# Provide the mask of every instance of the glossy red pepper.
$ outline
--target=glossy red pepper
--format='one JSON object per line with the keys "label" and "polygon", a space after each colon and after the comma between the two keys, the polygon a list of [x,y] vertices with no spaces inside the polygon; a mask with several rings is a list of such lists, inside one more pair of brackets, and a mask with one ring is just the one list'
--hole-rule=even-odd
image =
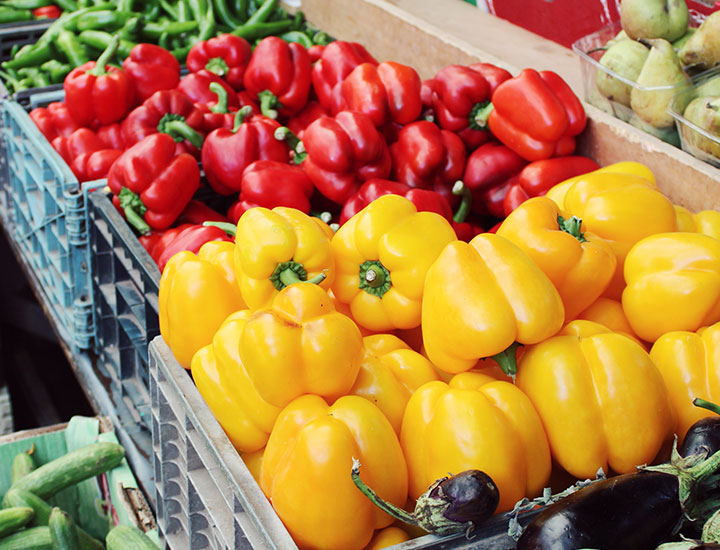
{"label": "glossy red pepper", "polygon": [[116,52],[119,38],[114,37],[107,49],[101,54],[97,61],[90,61],[72,70],[66,77],[63,84],[65,95],[65,103],[72,118],[81,126],[90,126],[95,120],[101,124],[108,124],[123,119],[132,106],[134,98],[134,91],[132,79],[125,71],[106,64]]}
{"label": "glossy red pepper", "polygon": [[222,34],[216,37],[194,44],[187,55],[186,64],[189,71],[194,73],[204,69],[222,78],[234,89],[238,91],[243,90],[243,75],[252,54],[252,46],[243,38],[230,34]]}
{"label": "glossy red pepper", "polygon": [[250,203],[270,209],[280,206],[294,208],[307,214],[310,213],[310,200],[315,188],[307,174],[299,166],[271,160],[258,160],[247,166],[242,175],[241,192],[241,198]]}
{"label": "glossy red pepper", "polygon": [[303,139],[304,131],[309,125],[320,117],[329,115],[329,112],[317,101],[312,100],[308,102],[304,109],[288,120],[287,126],[299,139]]}
{"label": "glossy red pepper", "polygon": [[174,89],[178,85],[180,78],[180,66],[178,60],[167,50],[157,45],[146,43],[134,45],[129,56],[122,63],[123,68],[130,76],[134,84],[136,100],[141,103],[158,91]]}
{"label": "glossy red pepper", "polygon": [[97,151],[81,153],[72,160],[70,167],[79,182],[93,181],[106,178],[113,164],[123,152],[122,150],[112,149],[102,149]]}
{"label": "glossy red pepper", "polygon": [[106,148],[95,132],[87,128],[79,128],[67,137],[57,136],[51,143],[53,147],[60,155],[69,166],[76,157],[84,153],[91,153]]}
{"label": "glossy red pepper", "polygon": [[372,122],[370,118],[360,113],[349,111],[342,111],[333,117],[321,117],[308,126],[304,134],[303,142],[307,155],[303,163],[303,167],[320,193],[332,201],[342,204],[358,190],[363,181],[375,178],[388,178],[391,170],[391,158],[387,144]]}
{"label": "glossy red pepper", "polygon": [[518,182],[512,185],[508,190],[503,200],[503,211],[505,218],[521,204],[530,198],[530,196]]}
{"label": "glossy red pepper", "polygon": [[97,136],[106,148],[112,149],[125,150],[125,138],[123,133],[121,123],[113,123],[108,125],[102,126],[96,131]]}
{"label": "glossy red pepper", "polygon": [[227,216],[232,223],[236,224],[240,218],[248,209],[253,208],[258,206],[257,204],[249,202],[240,196],[237,201],[231,204],[227,212]]}
{"label": "glossy red pepper", "polygon": [[201,201],[192,199],[178,217],[175,223],[179,225],[184,224],[189,224],[202,225],[205,221],[224,222],[229,222],[228,218]]}
{"label": "glossy red pepper", "polygon": [[485,79],[489,86],[491,96],[500,84],[508,79],[512,78],[512,74],[508,70],[489,63],[476,63],[469,65],[469,68],[481,74]]}
{"label": "glossy red pepper", "polygon": [[342,81],[359,65],[363,63],[369,63],[377,65],[378,63],[360,43],[341,41],[335,41],[326,45],[320,58],[312,67],[312,85],[319,102],[329,113],[334,114],[340,111]]}
{"label": "glossy red pepper", "polygon": [[518,184],[518,174],[513,176],[486,191],[472,194],[474,198],[473,205],[473,211],[479,214],[488,214],[496,218],[505,219],[504,200],[507,194],[512,187]]}
{"label": "glossy red pepper", "polygon": [[212,83],[216,83],[224,88],[227,94],[227,107],[234,109],[238,107],[238,98],[236,92],[220,77],[206,70],[202,69],[200,71],[192,73],[182,77],[177,87],[177,89],[191,99],[194,103],[205,104],[209,106],[215,105],[218,100],[218,95],[209,88]]}
{"label": "glossy red pepper", "polygon": [[504,82],[498,87],[492,97],[494,108],[488,118],[489,127],[495,137],[528,161],[545,159],[555,156],[571,155],[575,147],[574,137],[584,129],[586,122],[586,116],[582,104],[562,78],[551,71],[539,72],[533,69],[524,69],[519,75]]}
{"label": "glossy red pepper", "polygon": [[519,173],[519,184],[530,197],[543,195],[553,186],[573,177],[597,170],[601,167],[593,160],[587,157],[579,156],[565,156],[531,162]]}
{"label": "glossy red pepper", "polygon": [[412,67],[393,62],[383,62],[378,65],[373,63],[361,63],[341,83],[341,109],[361,112],[367,115],[378,128],[390,122],[403,125],[417,120],[422,110],[420,77]]}
{"label": "glossy red pepper", "polygon": [[[213,130],[220,128],[232,129],[234,125],[235,113],[238,110],[231,111],[228,106],[228,94],[224,87],[215,82],[209,84],[209,89],[216,95],[216,99],[215,103],[211,105],[201,103],[195,104],[203,112],[203,133],[208,134]],[[239,96],[233,94],[236,98]]]}
{"label": "glossy red pepper", "polygon": [[49,142],[58,137],[58,131],[54,123],[52,116],[45,107],[38,107],[33,109],[29,112],[29,116],[34,123]]}
{"label": "glossy red pepper", "polygon": [[300,112],[308,101],[311,81],[311,62],[306,48],[298,43],[288,43],[277,37],[271,36],[264,39],[256,46],[244,75],[246,89],[253,98],[259,101],[261,113],[270,118],[277,118],[278,113],[288,117]]}
{"label": "glossy red pepper", "polygon": [[236,114],[235,125],[232,130],[220,128],[210,133],[205,140],[202,149],[202,163],[209,185],[220,195],[229,195],[240,191],[243,172],[255,160],[272,160],[286,163],[290,161],[290,149],[284,142],[275,138],[275,131],[281,126],[276,121],[261,115],[251,115],[249,108],[243,108]]}
{"label": "glossy red pepper", "polygon": [[71,116],[64,102],[53,102],[44,107],[38,107],[30,111],[29,115],[44,136],[50,141],[59,136],[63,137],[67,137],[80,127]]}
{"label": "glossy red pepper", "polygon": [[162,273],[166,264],[176,253],[183,251],[198,252],[201,246],[207,242],[214,241],[225,241],[232,242],[233,240],[226,232],[219,228],[214,226],[205,226],[201,224],[184,224],[166,231],[153,244],[149,252],[151,256],[157,264]]}
{"label": "glossy red pepper", "polygon": [[62,10],[57,6],[52,4],[50,5],[36,8],[32,10],[33,16],[37,19],[41,19],[45,18],[52,19],[59,18],[62,14]]}
{"label": "glossy red pepper", "polygon": [[527,165],[527,161],[506,146],[496,142],[491,142],[481,146],[470,154],[467,160],[462,178],[463,183],[473,192],[473,211],[480,214],[489,213],[499,217],[504,217],[503,208],[491,209],[488,205],[497,203],[499,198],[495,192],[492,197],[486,196],[489,192],[505,183],[508,179],[517,174]]}
{"label": "glossy red pepper", "polygon": [[184,153],[176,154],[176,143],[170,135],[163,133],[156,133],[148,136],[125,151],[112,166],[108,175],[108,184],[113,194],[113,203],[123,211],[129,223],[141,234],[146,234],[152,229],[165,229],[171,226],[192,198],[200,183],[200,170],[197,162],[192,155]]}
{"label": "glossy red pepper", "polygon": [[319,44],[315,44],[308,49],[308,53],[310,57],[311,63],[314,63],[320,59],[323,53],[326,46]]}

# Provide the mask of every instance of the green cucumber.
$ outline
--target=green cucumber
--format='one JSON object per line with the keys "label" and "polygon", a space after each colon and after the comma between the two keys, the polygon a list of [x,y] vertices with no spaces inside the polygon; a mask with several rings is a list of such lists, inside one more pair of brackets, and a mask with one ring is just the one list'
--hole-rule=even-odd
{"label": "green cucumber", "polygon": [[2,510],[0,510],[0,538],[8,535],[26,526],[34,518],[34,511],[29,507],[24,506],[20,507],[13,507]]}
{"label": "green cucumber", "polygon": [[54,460],[39,467],[22,478],[12,485],[12,488],[20,489],[28,491],[43,499],[48,499],[60,491],[81,481],[92,478],[118,466],[124,457],[124,449],[121,445],[110,442],[97,442],[70,452]]}
{"label": "green cucumber", "polygon": [[0,540],[0,550],[53,550],[49,527],[35,527],[18,532],[11,535]]}
{"label": "green cucumber", "polygon": [[13,484],[26,475],[36,469],[35,463],[31,455],[32,450],[28,451],[24,451],[15,456],[11,466],[11,484]]}
{"label": "green cucumber", "polygon": [[[43,500],[35,495],[27,491],[11,488],[6,495],[5,498],[9,505],[18,507],[23,506],[30,507],[34,512],[33,526],[48,526],[52,507]],[[81,528],[76,525],[76,528],[82,550],[104,550],[104,545]]]}
{"label": "green cucumber", "polygon": [[119,525],[112,528],[106,537],[106,550],[160,550],[140,529],[133,526],[125,525]]}
{"label": "green cucumber", "polygon": [[80,546],[78,534],[74,522],[70,516],[59,508],[56,507],[51,510],[48,527],[49,527],[53,550],[80,550]]}

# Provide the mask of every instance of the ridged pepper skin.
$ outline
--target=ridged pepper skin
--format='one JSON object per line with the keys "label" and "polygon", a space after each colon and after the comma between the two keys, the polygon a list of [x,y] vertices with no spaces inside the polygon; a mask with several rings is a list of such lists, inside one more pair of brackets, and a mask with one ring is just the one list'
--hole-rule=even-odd
{"label": "ridged pepper skin", "polygon": [[29,112],[30,117],[44,136],[51,142],[57,137],[67,137],[80,127],[72,118],[63,102],[52,102],[46,107],[36,107]]}
{"label": "ridged pepper skin", "polygon": [[289,43],[276,36],[270,36],[262,40],[255,48],[244,74],[244,84],[251,97],[259,102],[262,114],[271,118],[277,118],[278,113],[289,117],[301,111],[308,101],[311,83],[311,67],[309,55],[306,48],[298,43]]}
{"label": "ridged pepper skin", "polygon": [[312,217],[292,208],[278,207],[271,210],[259,207],[247,210],[238,221],[236,231],[236,244],[234,263],[242,295],[250,309],[268,308],[280,290],[296,282],[321,278],[320,286],[324,289],[329,289],[335,277],[335,264],[332,256],[329,237]]}
{"label": "ridged pepper skin", "polygon": [[677,217],[677,230],[683,232],[695,232],[704,234],[720,240],[720,212],[713,210],[705,210],[694,214],[682,206],[674,205]]}
{"label": "ridged pepper skin", "polygon": [[187,54],[186,64],[190,72],[197,72],[201,70],[206,70],[224,79],[234,90],[239,91],[243,90],[243,76],[247,65],[252,55],[252,47],[244,38],[226,33],[213,38],[195,43]]}
{"label": "ridged pepper skin", "polygon": [[167,50],[155,44],[142,43],[134,46],[130,52],[130,56],[123,61],[123,68],[133,81],[134,85],[136,101],[141,103],[157,91],[174,89],[178,85],[180,78],[180,66],[178,60]]}
{"label": "ridged pepper skin", "polygon": [[601,296],[583,311],[577,315],[577,320],[586,320],[601,324],[614,332],[623,334],[635,340],[644,347],[647,345],[637,337],[630,325],[619,301]]}
{"label": "ridged pepper skin", "polygon": [[358,376],[350,393],[367,399],[376,404],[390,422],[399,436],[406,405],[412,393],[425,383],[439,379],[431,363],[419,353],[413,350],[399,338],[390,334],[377,334],[363,337],[364,355]]}
{"label": "ridged pepper skin", "polygon": [[432,482],[450,473],[455,474],[468,469],[479,469],[491,477],[499,489],[500,499],[496,512],[508,511],[521,498],[538,494],[547,483],[551,468],[550,452],[547,439],[540,419],[529,399],[510,382],[499,381],[479,373],[469,372],[456,375],[448,383],[436,381],[425,384],[414,393],[408,402],[402,425],[401,442],[408,466],[410,496],[416,498],[425,491]]}
{"label": "ridged pepper skin", "polygon": [[601,325],[585,321],[570,324],[557,336],[525,349],[519,365],[516,384],[531,400],[543,422],[554,460],[571,475],[579,479],[594,478],[600,467],[606,472],[627,473],[635,471],[636,466],[650,463],[670,434],[672,426],[672,411],[661,375],[644,349],[628,337],[614,333]]}
{"label": "ridged pepper skin", "polygon": [[381,196],[347,222],[335,233],[331,245],[336,265],[336,276],[332,288],[336,299],[350,305],[352,315],[358,324],[373,331],[388,331],[396,328],[409,329],[420,325],[424,278],[428,268],[447,244],[455,241],[456,236],[450,224],[445,218],[430,212],[418,212],[413,203],[402,197],[390,194]]}
{"label": "ridged pepper skin", "polygon": [[[280,206],[294,208],[309,215],[310,209],[310,199],[314,191],[314,187],[308,176],[299,166],[271,160],[258,160],[249,164],[242,174],[241,187],[241,195],[245,200],[269,209]],[[282,185],[277,184],[282,181]]]}
{"label": "ridged pepper skin", "polygon": [[720,241],[702,233],[658,233],[642,240],[630,250],[625,261],[624,272],[627,285],[622,295],[623,308],[630,324],[637,335],[648,342],[653,342],[665,333],[678,330],[695,331],[701,327],[720,321]]}
{"label": "ridged pepper skin", "polygon": [[720,322],[694,332],[675,331],[664,334],[654,343],[650,352],[650,357],[661,373],[675,414],[674,432],[681,442],[691,425],[702,418],[716,415],[709,410],[693,405],[693,399],[698,398],[715,403],[720,402]]}
{"label": "ridged pepper skin", "polygon": [[322,117],[316,120],[307,127],[304,134],[303,141],[307,156],[303,162],[303,167],[320,193],[332,201],[342,204],[357,191],[363,181],[374,178],[386,179],[390,175],[392,161],[386,141],[365,114],[349,111],[341,111],[334,117]]}
{"label": "ridged pepper skin", "polygon": [[533,197],[519,206],[503,222],[497,231],[497,235],[507,238],[525,252],[542,271],[546,274],[558,291],[563,301],[566,321],[570,321],[602,295],[615,272],[616,258],[610,245],[593,234],[582,231],[582,220],[564,215],[553,201],[544,197]]}
{"label": "ridged pepper skin", "polygon": [[216,332],[228,315],[245,307],[236,284],[228,255],[224,250],[229,243],[217,243],[211,242],[202,246],[196,255],[188,251],[182,251],[172,257],[165,267],[160,280],[158,300],[159,304],[159,323],[160,333],[177,360],[184,368],[189,369],[193,355],[201,348],[211,343]]}
{"label": "ridged pepper skin", "polygon": [[95,151],[82,153],[74,158],[70,164],[71,169],[77,178],[79,182],[93,181],[106,178],[109,171],[112,165],[123,152],[123,151],[115,149],[103,149]]}
{"label": "ridged pepper skin", "polygon": [[247,320],[253,312],[249,310],[240,310],[227,317],[215,334],[211,343],[197,351],[193,356],[191,363],[191,373],[198,389],[235,448],[241,453],[253,453],[264,448],[266,444],[275,421],[281,409],[269,404],[261,398],[247,374],[239,355],[239,344],[241,335]]}
{"label": "ridged pepper skin", "polygon": [[407,468],[398,439],[390,424],[377,407],[365,399],[355,396],[343,396],[331,405],[317,395],[303,395],[284,408],[277,420],[264,453],[261,471],[261,487],[300,549],[327,550],[362,550],[370,541],[376,530],[389,526],[394,520],[369,501],[355,486],[349,474],[353,457],[362,464],[361,476],[382,498],[400,507],[404,506],[407,498]]}
{"label": "ridged pepper skin", "polygon": [[231,86],[220,77],[213,73],[204,69],[197,72],[192,72],[182,77],[176,89],[186,95],[195,104],[215,105],[218,101],[218,96],[210,88],[211,83],[215,83],[221,86],[227,95],[226,103],[229,108],[237,109],[239,102],[238,96]]}
{"label": "ridged pepper skin", "polygon": [[562,326],[565,315],[561,297],[549,279],[520,248],[502,236],[486,233],[475,236],[469,243],[457,241],[448,244],[428,270],[425,279],[422,307],[422,335],[428,359],[439,368],[450,373],[459,373],[472,369],[478,359],[500,355],[515,342],[522,344],[538,343],[554,335]]}
{"label": "ridged pepper skin", "polygon": [[283,407],[299,396],[309,393],[333,399],[348,394],[356,379],[362,358],[362,338],[359,330],[352,320],[336,311],[326,291],[313,283],[297,283],[287,287],[278,293],[269,308],[257,310],[248,320],[240,340],[240,356],[251,379],[263,399],[276,406]]}
{"label": "ridged pepper skin", "polygon": [[[151,256],[157,263],[161,273],[169,260],[178,252],[185,250],[195,253],[207,242],[220,241],[232,243],[232,239],[220,227],[207,226],[201,224],[182,224],[164,232],[149,252]],[[229,250],[232,255],[235,246],[231,246]]]}

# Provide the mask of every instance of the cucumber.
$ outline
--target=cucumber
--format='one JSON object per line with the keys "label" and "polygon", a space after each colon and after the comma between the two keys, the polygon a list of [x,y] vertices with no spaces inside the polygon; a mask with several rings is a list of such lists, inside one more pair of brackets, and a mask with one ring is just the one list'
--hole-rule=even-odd
{"label": "cucumber", "polygon": [[24,506],[22,507],[14,507],[2,510],[0,510],[0,537],[4,537],[22,528],[31,522],[34,516],[34,511],[29,507]]}
{"label": "cucumber", "polygon": [[106,537],[106,550],[160,550],[140,529],[133,526],[125,525],[119,525],[112,528]]}
{"label": "cucumber", "polygon": [[[26,506],[31,508],[34,512],[34,518],[31,525],[36,526],[48,526],[52,507],[43,500],[35,495],[26,491],[15,489],[10,489],[6,495],[5,500],[12,506]],[[104,550],[104,544],[90,535],[80,527],[76,526],[78,536],[81,550]]]}
{"label": "cucumber", "polygon": [[0,540],[0,550],[53,550],[49,527],[35,527],[18,532],[11,535]]}
{"label": "cucumber", "polygon": [[22,452],[15,456],[11,466],[11,484],[15,483],[20,479],[29,473],[35,470],[36,466],[30,452]]}
{"label": "cucumber", "polygon": [[124,456],[124,449],[121,445],[110,442],[98,442],[70,452],[50,462],[39,467],[14,483],[11,487],[28,491],[43,499],[48,499],[60,491],[79,482],[99,475],[119,465]]}
{"label": "cucumber", "polygon": [[77,531],[74,522],[70,516],[59,508],[56,507],[52,509],[49,520],[49,527],[53,550],[80,550],[80,545]]}

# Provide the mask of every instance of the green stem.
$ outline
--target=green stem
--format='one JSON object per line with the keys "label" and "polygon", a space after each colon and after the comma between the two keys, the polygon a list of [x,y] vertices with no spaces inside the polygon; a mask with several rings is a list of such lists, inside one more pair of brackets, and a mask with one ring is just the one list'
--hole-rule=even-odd
{"label": "green stem", "polygon": [[705,400],[701,398],[693,398],[693,404],[698,407],[704,408],[713,412],[720,415],[720,406],[711,402]]}
{"label": "green stem", "polygon": [[178,120],[170,120],[165,123],[163,132],[169,134],[176,142],[180,142],[186,140],[192,145],[197,148],[201,148],[203,144],[204,138],[201,134],[190,127],[186,122]]}
{"label": "green stem", "polygon": [[289,286],[292,284],[300,283],[302,282],[314,284],[319,284],[325,280],[326,276],[323,272],[310,279],[303,279],[299,278],[297,273],[291,269],[284,269],[279,274],[279,278],[284,286]]}
{"label": "green stem", "polygon": [[288,127],[284,126],[276,129],[274,135],[275,139],[286,142],[290,148],[294,152],[294,156],[293,160],[294,164],[300,164],[303,162],[307,155],[304,144]]}
{"label": "green stem", "polygon": [[469,126],[471,129],[480,130],[486,130],[488,127],[488,119],[494,108],[493,104],[489,101],[485,101],[476,104],[471,111],[470,115]]}
{"label": "green stem", "polygon": [[127,222],[142,235],[150,234],[151,228],[142,217],[147,210],[146,206],[142,202],[138,194],[132,192],[130,189],[123,187],[118,196],[121,207],[126,217]]}
{"label": "green stem", "polygon": [[232,131],[233,133],[237,133],[246,118],[252,115],[252,107],[245,105],[235,113]]}
{"label": "green stem", "polygon": [[462,181],[458,180],[453,186],[452,191],[453,195],[460,196],[462,197],[461,202],[456,212],[453,217],[453,221],[457,223],[464,223],[471,209],[473,196],[471,191]]}
{"label": "green stem", "polygon": [[217,95],[217,102],[214,106],[210,107],[210,111],[214,113],[220,113],[225,114],[229,113],[228,106],[228,95],[226,90],[220,83],[216,82],[212,82],[208,85],[210,90]]}
{"label": "green stem", "polygon": [[105,68],[107,64],[117,51],[119,44],[119,38],[114,35],[110,43],[97,60],[95,67],[87,73],[97,76],[106,74],[106,70]]}
{"label": "green stem", "polygon": [[390,273],[379,260],[368,260],[359,265],[359,288],[379,298],[389,291],[392,285]]}
{"label": "green stem", "polygon": [[579,217],[573,216],[567,220],[558,214],[557,221],[560,230],[570,234],[581,242],[587,242],[583,232],[581,232],[582,221]]}
{"label": "green stem", "polygon": [[308,280],[306,271],[302,264],[292,261],[282,262],[277,265],[273,273],[269,278],[277,290],[281,290],[289,285],[304,282],[306,283],[317,284],[321,283],[326,277],[325,273],[321,273]]}
{"label": "green stem", "polygon": [[222,77],[228,73],[229,69],[228,65],[223,58],[219,57],[215,57],[210,59],[204,68],[208,71]]}
{"label": "green stem", "polygon": [[517,367],[516,350],[522,344],[515,342],[505,350],[491,357],[491,359],[495,360],[501,368],[505,374],[514,377],[517,372]]}
{"label": "green stem", "polygon": [[231,223],[225,222],[220,222],[206,221],[201,225],[206,226],[212,226],[220,228],[224,231],[230,236],[234,237],[236,234],[236,225]]}
{"label": "green stem", "polygon": [[415,516],[400,508],[386,501],[380,497],[368,486],[364,483],[360,477],[359,472],[361,464],[354,456],[351,461],[353,461],[351,473],[352,479],[357,488],[374,504],[383,511],[392,517],[410,525],[418,525]]}
{"label": "green stem", "polygon": [[277,97],[269,90],[264,90],[257,94],[260,101],[260,109],[262,114],[267,117],[272,119],[276,119],[278,115],[278,112],[276,108],[281,108],[282,106],[279,102]]}

